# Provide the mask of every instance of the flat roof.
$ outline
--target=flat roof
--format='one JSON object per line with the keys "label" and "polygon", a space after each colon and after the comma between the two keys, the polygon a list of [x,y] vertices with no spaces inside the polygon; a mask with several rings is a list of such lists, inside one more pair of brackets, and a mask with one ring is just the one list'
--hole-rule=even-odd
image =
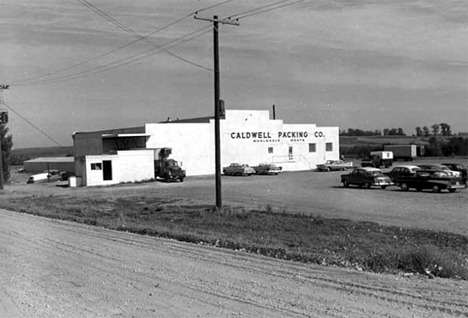
{"label": "flat roof", "polygon": [[102,137],[105,138],[117,138],[134,137],[148,137],[152,136],[150,134],[142,133],[124,133],[120,134],[102,134]]}
{"label": "flat roof", "polygon": [[32,159],[25,161],[28,162],[74,162],[74,157],[42,157],[38,158]]}

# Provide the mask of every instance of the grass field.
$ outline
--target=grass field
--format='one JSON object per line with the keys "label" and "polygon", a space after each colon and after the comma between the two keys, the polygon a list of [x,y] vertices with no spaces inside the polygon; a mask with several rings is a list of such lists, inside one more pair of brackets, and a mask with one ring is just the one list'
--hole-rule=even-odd
{"label": "grass field", "polygon": [[176,201],[170,199],[163,201],[146,197],[132,197],[113,199],[90,199],[48,195],[47,198],[39,196],[3,199],[0,203],[0,207],[15,211],[109,228],[115,230],[162,237],[200,244],[207,244],[220,247],[241,250],[277,258],[316,264],[339,266],[369,271],[394,273],[399,272],[407,272],[449,278],[468,279],[468,237],[461,235],[425,230],[405,229],[389,226],[384,226],[371,222],[356,222],[344,219],[331,219],[310,215],[285,213],[266,206],[262,209],[252,210],[226,208],[219,213],[209,206],[179,206]]}

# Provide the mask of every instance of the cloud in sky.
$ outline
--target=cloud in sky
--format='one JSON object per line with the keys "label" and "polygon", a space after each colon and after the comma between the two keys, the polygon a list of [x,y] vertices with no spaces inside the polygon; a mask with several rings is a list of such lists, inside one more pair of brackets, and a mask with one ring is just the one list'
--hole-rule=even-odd
{"label": "cloud in sky", "polygon": [[[241,20],[241,27],[226,26],[220,27],[221,93],[229,109],[269,109],[275,103],[279,117],[290,123],[315,123],[319,125],[345,128],[382,129],[388,127],[401,127],[411,135],[417,126],[448,122],[454,131],[468,131],[468,45],[467,2],[454,0],[344,1],[309,1]],[[167,118],[205,116],[213,112],[213,74],[163,53],[158,54],[109,71],[54,84],[13,86],[4,95],[7,103],[63,145],[70,145],[72,132],[142,125],[147,122],[157,122]],[[7,84],[18,80],[47,74],[98,56],[134,41],[134,37],[126,33],[76,1],[45,0],[32,2],[25,0],[2,0],[0,42],[0,79]],[[173,0],[164,2],[147,0],[123,1],[102,0],[89,2],[144,36],[196,10],[221,2],[205,0],[193,1]],[[213,68],[212,35],[208,34],[175,48],[171,51],[202,66]],[[47,146],[51,143],[21,119],[11,114],[10,132],[14,135],[15,147]],[[96,68],[151,48],[149,44],[140,42],[81,66],[53,76],[61,76]],[[154,42],[163,44],[209,24],[189,18],[151,37]],[[217,15],[224,17],[274,2],[265,0],[259,1],[237,0],[199,14],[206,17]]]}

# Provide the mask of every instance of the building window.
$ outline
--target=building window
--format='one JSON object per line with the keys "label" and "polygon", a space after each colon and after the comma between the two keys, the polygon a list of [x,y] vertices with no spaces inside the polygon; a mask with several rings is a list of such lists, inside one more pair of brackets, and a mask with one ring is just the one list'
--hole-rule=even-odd
{"label": "building window", "polygon": [[316,144],[314,143],[309,143],[309,152],[316,152]]}
{"label": "building window", "polygon": [[326,143],[326,151],[328,152],[333,151],[333,144],[331,143]]}
{"label": "building window", "polygon": [[268,147],[268,153],[271,154],[273,153],[273,147]]}
{"label": "building window", "polygon": [[102,164],[100,163],[91,163],[91,170],[102,170]]}

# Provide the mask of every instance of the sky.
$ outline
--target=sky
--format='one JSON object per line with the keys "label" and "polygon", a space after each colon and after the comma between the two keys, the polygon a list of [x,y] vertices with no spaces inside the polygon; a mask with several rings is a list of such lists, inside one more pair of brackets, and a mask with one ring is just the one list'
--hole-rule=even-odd
{"label": "sky", "polygon": [[[454,132],[468,132],[468,2],[464,0],[355,0],[303,1],[285,0],[277,5],[291,5],[266,12],[249,11],[275,3],[279,0],[241,0],[221,1],[199,0],[40,0],[0,0],[0,83],[11,87],[3,92],[4,105],[0,107],[9,111],[9,133],[13,135],[14,148],[71,146],[73,132],[138,126],[170,119],[209,116],[214,114],[213,53],[213,34],[209,22],[194,19],[192,13],[199,11],[198,17],[211,18],[216,15],[223,19],[240,13],[239,26],[223,25],[219,28],[221,95],[227,109],[270,110],[275,105],[276,117],[290,124],[303,123],[370,130],[401,127],[408,135],[415,134],[415,127],[448,123]],[[155,49],[149,57],[142,53],[164,45],[167,50]],[[99,9],[102,15],[90,10],[88,3]],[[147,37],[150,41],[138,40],[138,35]]]}

